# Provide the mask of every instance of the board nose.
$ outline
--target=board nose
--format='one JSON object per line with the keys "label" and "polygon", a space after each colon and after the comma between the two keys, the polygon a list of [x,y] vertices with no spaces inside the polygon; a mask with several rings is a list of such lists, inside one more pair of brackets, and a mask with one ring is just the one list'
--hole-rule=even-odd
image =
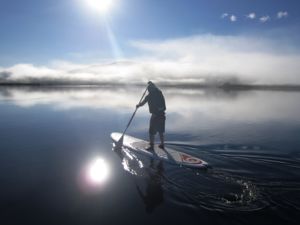
{"label": "board nose", "polygon": [[121,139],[122,134],[121,133],[113,132],[115,133],[111,133],[111,135],[110,135],[112,140],[116,142],[119,141],[120,137]]}

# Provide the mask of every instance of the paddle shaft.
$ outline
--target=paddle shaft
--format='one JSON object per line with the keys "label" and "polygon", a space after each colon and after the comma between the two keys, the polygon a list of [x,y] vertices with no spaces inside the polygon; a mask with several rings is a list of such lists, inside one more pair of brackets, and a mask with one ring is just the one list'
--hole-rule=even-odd
{"label": "paddle shaft", "polygon": [[[123,133],[120,139],[122,139],[124,135],[129,127],[138,109],[138,107],[136,107],[136,108],[128,123],[126,128]],[[139,105],[141,103],[147,91],[147,87],[143,94],[139,102]]]}

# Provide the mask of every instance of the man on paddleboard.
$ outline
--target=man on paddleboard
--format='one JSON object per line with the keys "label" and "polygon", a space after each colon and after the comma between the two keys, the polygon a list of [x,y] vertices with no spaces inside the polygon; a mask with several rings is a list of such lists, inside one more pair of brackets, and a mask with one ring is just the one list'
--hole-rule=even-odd
{"label": "man on paddleboard", "polygon": [[149,81],[148,84],[148,95],[144,98],[142,102],[135,106],[137,107],[137,108],[142,106],[146,103],[148,103],[149,109],[150,114],[151,114],[149,130],[150,148],[149,146],[148,150],[153,150],[154,146],[154,142],[155,136],[158,131],[160,139],[161,142],[159,146],[160,148],[164,149],[164,144],[165,122],[166,118],[165,116],[165,112],[166,108],[165,101],[164,97],[161,91],[153,82]]}

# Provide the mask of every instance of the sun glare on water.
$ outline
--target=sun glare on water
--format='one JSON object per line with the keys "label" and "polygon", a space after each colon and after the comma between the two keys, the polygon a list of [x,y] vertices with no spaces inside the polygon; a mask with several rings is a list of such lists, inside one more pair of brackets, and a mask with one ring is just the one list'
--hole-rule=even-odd
{"label": "sun glare on water", "polygon": [[113,5],[114,0],[85,0],[88,6],[92,9],[100,13],[106,14],[104,13],[106,13],[110,10]]}
{"label": "sun glare on water", "polygon": [[108,178],[109,170],[108,166],[105,161],[101,158],[97,158],[89,165],[88,172],[89,179],[93,182],[92,183],[98,184],[102,183]]}

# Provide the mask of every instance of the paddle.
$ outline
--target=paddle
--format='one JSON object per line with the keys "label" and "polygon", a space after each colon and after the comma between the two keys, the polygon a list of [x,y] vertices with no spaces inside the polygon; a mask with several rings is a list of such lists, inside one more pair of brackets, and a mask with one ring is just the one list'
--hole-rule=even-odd
{"label": "paddle", "polygon": [[[138,108],[137,106],[129,121],[123,133],[122,134],[122,135],[118,142],[117,142],[115,147],[118,148],[120,148],[123,144],[123,140],[124,136],[132,121],[138,109]],[[142,101],[147,91],[148,87],[149,86],[147,86],[138,104],[140,104]]]}

